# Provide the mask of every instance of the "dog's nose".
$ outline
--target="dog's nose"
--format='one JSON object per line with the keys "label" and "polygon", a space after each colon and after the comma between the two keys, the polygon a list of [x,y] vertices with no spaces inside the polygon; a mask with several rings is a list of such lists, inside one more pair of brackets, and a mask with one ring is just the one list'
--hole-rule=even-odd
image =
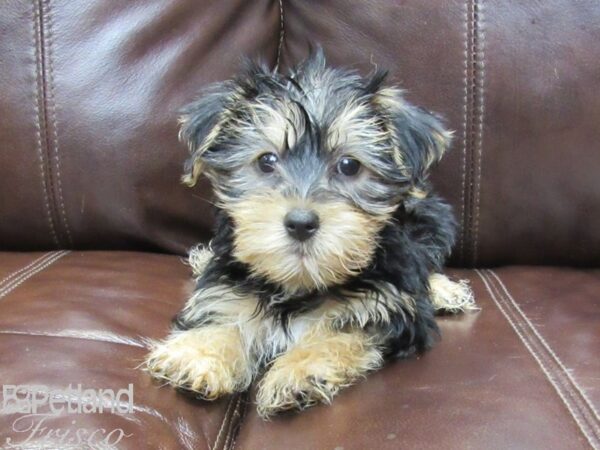
{"label": "dog's nose", "polygon": [[284,219],[284,225],[289,235],[299,241],[305,241],[315,234],[319,227],[319,217],[314,211],[296,208],[287,213]]}

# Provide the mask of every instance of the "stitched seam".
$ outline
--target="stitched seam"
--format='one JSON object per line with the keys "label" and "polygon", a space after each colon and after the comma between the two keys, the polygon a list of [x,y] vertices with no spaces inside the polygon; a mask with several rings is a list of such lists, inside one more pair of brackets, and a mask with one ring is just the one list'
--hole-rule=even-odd
{"label": "stitched seam", "polygon": [[50,0],[43,2],[46,6],[47,27],[47,56],[48,68],[49,102],[51,115],[54,151],[54,159],[56,167],[56,175],[57,195],[63,224],[64,224],[68,242],[72,246],[73,244],[70,229],[68,224],[64,201],[62,187],[61,176],[60,172],[61,168],[59,152],[58,127],[56,108],[56,101],[54,81],[53,45],[54,29],[54,24],[51,9]]}
{"label": "stitched seam", "polygon": [[1,280],[0,281],[0,290],[5,283],[21,273],[27,270],[32,266],[37,263],[41,260],[44,259],[53,254],[52,252],[49,252],[35,259],[25,266],[15,271],[14,271]]}
{"label": "stitched seam", "polygon": [[245,393],[241,395],[243,395],[242,404],[242,408],[240,413],[239,424],[237,425],[237,429],[232,441],[231,445],[230,450],[235,450],[236,445],[237,443],[237,439],[242,428],[243,423],[246,415],[247,405],[248,404]]}
{"label": "stitched seam", "polygon": [[67,339],[74,339],[86,341],[99,342],[141,348],[147,348],[146,346],[130,338],[120,337],[117,339],[111,339],[86,336],[79,336],[75,333],[68,334],[40,332],[36,332],[13,330],[0,330],[0,335],[15,335],[39,337],[43,337]]}
{"label": "stitched seam", "polygon": [[[571,403],[567,404],[567,407],[594,448],[600,443],[600,430],[594,420],[590,415],[585,406],[577,396],[571,385],[563,378],[564,374],[560,369],[556,367],[556,363],[549,358],[540,344],[528,331],[528,329],[521,318],[519,325],[525,337],[529,343],[533,355],[543,368],[544,366],[546,375],[557,391],[562,387],[562,396],[565,402],[568,402],[567,396],[571,399]],[[519,322],[519,318],[515,311],[510,309],[510,304],[505,296],[503,296],[498,288],[494,286],[496,292],[512,315],[515,322]],[[489,276],[490,271],[488,269],[488,281],[493,282]],[[594,445],[590,439],[597,440]],[[591,429],[592,437],[588,436]]]}
{"label": "stitched seam", "polygon": [[465,98],[466,104],[464,114],[464,137],[462,195],[461,201],[463,206],[461,221],[461,235],[463,240],[461,244],[461,257],[463,262],[473,266],[476,262],[476,244],[474,239],[475,229],[475,210],[479,208],[477,196],[480,177],[480,156],[482,151],[483,123],[483,101],[482,62],[483,54],[481,49],[482,41],[482,36],[480,20],[481,13],[480,0],[472,0],[467,2],[466,39],[465,59],[466,63],[465,72]]}
{"label": "stitched seam", "polygon": [[[525,321],[512,309],[507,296],[502,294],[498,288],[499,283],[495,283],[494,288],[499,297],[501,297],[508,310],[513,314],[513,318],[516,322],[520,321],[519,325],[521,328],[524,335],[532,346],[533,351],[537,353],[538,357],[545,360],[546,366],[551,373],[554,372],[553,379],[565,374],[560,370],[556,370],[552,371],[548,365],[557,365],[556,361],[552,361],[544,351],[544,347],[540,343],[531,333],[526,321]],[[557,379],[557,383],[561,384],[573,400],[580,403],[582,401],[576,398],[577,396],[571,385],[567,382],[565,380]],[[585,410],[580,414],[587,420],[589,420],[589,413],[588,415]],[[491,270],[486,270],[487,278],[491,281],[490,274],[495,275]],[[589,426],[594,429],[597,428],[591,421]],[[593,430],[598,431],[600,435],[600,430]],[[580,404],[578,407],[582,409]]]}
{"label": "stitched seam", "polygon": [[280,21],[279,38],[278,46],[277,50],[276,61],[274,72],[278,72],[279,70],[281,56],[284,38],[285,33],[284,24],[283,0],[279,0]]}
{"label": "stitched seam", "polygon": [[28,277],[31,272],[47,262],[52,259],[54,259],[57,253],[55,252],[51,252],[49,257],[43,258],[45,259],[40,260],[33,265],[32,265],[26,270],[22,273],[4,285],[0,290],[0,297],[2,297],[4,292],[8,290],[12,290],[14,287],[14,285],[20,282],[25,278]]}
{"label": "stitched seam", "polygon": [[37,264],[8,283],[0,290],[0,298],[5,296],[25,281],[36,273],[43,269],[64,255],[65,253],[64,251],[60,252],[54,253],[51,257],[44,260]]}
{"label": "stitched seam", "polygon": [[[469,73],[469,120],[467,126],[467,135],[468,163],[469,167],[467,175],[467,188],[465,220],[464,228],[465,234],[465,245],[471,246],[472,234],[473,192],[474,166],[475,125],[476,121],[475,115],[477,114],[476,108],[477,102],[476,88],[477,80],[477,56],[476,52],[477,46],[476,29],[477,25],[476,6],[477,0],[472,0],[469,6],[469,65],[468,69]],[[471,255],[465,254],[465,261],[471,261]]]}
{"label": "stitched seam", "polygon": [[232,446],[239,427],[238,427],[240,415],[240,408],[242,404],[242,394],[240,394],[230,421],[229,423],[229,427],[224,446],[224,450],[233,450]]}
{"label": "stitched seam", "polygon": [[476,0],[474,4],[476,6],[475,15],[475,19],[476,28],[474,31],[474,38],[477,42],[476,49],[477,59],[475,63],[479,69],[479,74],[475,88],[477,92],[477,114],[475,144],[474,151],[477,156],[477,166],[475,184],[475,188],[473,192],[473,197],[475,204],[474,222],[471,239],[472,239],[472,264],[474,267],[477,263],[478,255],[479,220],[481,189],[481,176],[483,145],[483,125],[485,109],[485,36],[484,27],[483,0]]}
{"label": "stitched seam", "polygon": [[537,362],[540,367],[566,407],[582,432],[592,447],[595,448],[592,442],[591,437],[580,420],[579,416],[575,414],[570,404],[567,400],[563,392],[559,389],[549,371],[541,360],[538,355],[531,347],[529,342],[525,338],[514,321],[511,318],[506,310],[500,304],[491,288],[491,279],[488,284],[487,278],[478,270],[475,271],[480,277],[484,283],[494,302],[498,308],[505,317],[524,345]]}
{"label": "stitched seam", "polygon": [[[577,383],[561,360],[530,320],[520,307],[508,290],[505,284],[493,270],[487,270],[496,279],[516,310],[520,314],[531,330],[539,340],[541,344],[551,356],[581,396],[583,401],[585,402],[597,420],[600,421],[600,416],[594,406],[578,383]],[[597,430],[600,435],[600,426]]]}
{"label": "stitched seam", "polygon": [[60,229],[60,217],[57,206],[56,199],[55,176],[52,164],[52,141],[49,128],[49,117],[48,82],[47,78],[48,70],[47,33],[47,25],[45,19],[46,15],[43,0],[40,0],[38,4],[39,16],[40,49],[41,49],[40,57],[41,65],[41,92],[42,96],[41,111],[44,125],[43,134],[45,147],[47,166],[47,178],[49,186],[49,203],[60,247],[61,236]]}
{"label": "stitched seam", "polygon": [[27,280],[33,276],[46,268],[62,257],[69,253],[68,251],[62,251],[54,254],[53,258],[50,258],[40,265],[39,264],[21,275],[14,280],[6,286],[0,291],[0,298],[4,297],[15,289]]}
{"label": "stitched seam", "polygon": [[51,211],[47,185],[47,179],[45,166],[44,151],[42,143],[42,135],[41,124],[42,116],[40,107],[42,87],[40,83],[42,78],[41,69],[42,71],[41,24],[41,18],[36,0],[32,1],[33,11],[33,19],[32,36],[34,48],[36,69],[35,74],[36,79],[34,89],[34,109],[36,117],[35,123],[36,133],[36,149],[39,159],[39,165],[41,176],[43,197],[46,210],[46,214],[53,241],[57,247],[60,246],[54,223],[54,219]]}
{"label": "stitched seam", "polygon": [[476,272],[482,280],[492,299],[498,308],[504,316],[529,352],[537,362],[548,380],[555,390],[575,421],[581,431],[593,449],[599,448],[594,443],[595,438],[591,436],[590,431],[586,425],[582,423],[581,418],[574,410],[572,405],[558,385],[558,381],[553,377],[551,372],[546,365],[540,356],[532,347],[532,342],[528,341],[521,330],[519,326],[509,313],[509,310],[502,305],[494,293],[495,290],[499,297],[502,298],[498,289],[492,289],[492,280],[484,275],[481,271],[476,270]]}
{"label": "stitched seam", "polygon": [[236,412],[238,412],[240,395],[236,396],[236,401],[235,406],[227,425],[227,431],[225,437],[225,439],[223,445],[223,450],[230,450],[229,443],[230,445],[230,440],[232,429],[233,429],[234,419],[236,415]]}
{"label": "stitched seam", "polygon": [[234,401],[235,397],[236,396],[232,396],[229,401],[218,433],[213,445],[210,450],[216,450],[225,427],[229,413]]}
{"label": "stitched seam", "polygon": [[[474,143],[474,128],[476,109],[476,97],[475,90],[477,73],[476,72],[476,40],[475,36],[476,20],[474,12],[475,8],[476,0],[472,0],[469,13],[470,32],[469,51],[470,57],[469,61],[470,81],[470,94],[469,101],[470,119],[468,123],[468,163],[469,167],[468,172],[468,205],[465,220],[465,241],[470,247],[472,235],[472,218],[473,204],[472,200],[473,190],[473,177],[474,165],[473,161],[474,155],[473,149]],[[465,262],[468,256],[465,255]]]}
{"label": "stitched seam", "polygon": [[468,52],[469,44],[469,0],[466,0],[464,4],[464,36],[463,85],[463,111],[462,132],[463,146],[462,144],[461,191],[460,231],[459,254],[460,261],[464,263],[464,250],[466,214],[466,173],[467,151],[467,133],[468,111],[468,99],[469,95],[468,78],[469,56]]}

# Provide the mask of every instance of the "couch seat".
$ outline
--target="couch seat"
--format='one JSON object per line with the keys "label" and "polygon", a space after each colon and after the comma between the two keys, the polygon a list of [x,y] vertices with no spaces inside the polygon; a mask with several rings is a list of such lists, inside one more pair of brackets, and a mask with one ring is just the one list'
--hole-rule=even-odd
{"label": "couch seat", "polygon": [[[433,350],[418,358],[396,362],[342,393],[331,406],[319,406],[298,415],[289,414],[264,423],[255,413],[253,392],[235,395],[212,403],[196,400],[154,382],[138,368],[147,350],[147,339],[166,336],[171,317],[178,311],[193,288],[189,267],[177,256],[129,252],[0,253],[0,380],[2,385],[38,385],[56,389],[81,384],[86,388],[120,390],[133,383],[134,401],[132,414],[61,414],[44,417],[45,433],[33,435],[23,448],[82,448],[55,430],[122,431],[127,434],[116,446],[120,449],[372,449],[557,448],[574,450],[600,446],[600,270],[582,270],[547,267],[507,267],[490,270],[448,270],[452,276],[470,279],[481,312],[438,318],[443,338]],[[28,438],[27,423],[22,414],[0,412],[0,445],[16,444]]]}

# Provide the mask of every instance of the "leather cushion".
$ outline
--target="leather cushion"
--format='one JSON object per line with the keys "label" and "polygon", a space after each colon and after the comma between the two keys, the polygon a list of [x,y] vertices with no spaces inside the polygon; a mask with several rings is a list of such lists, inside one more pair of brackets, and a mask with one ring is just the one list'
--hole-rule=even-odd
{"label": "leather cushion", "polygon": [[[600,307],[596,295],[600,288],[600,271],[551,268],[511,267],[490,271],[451,271],[451,275],[470,279],[481,312],[439,318],[443,338],[435,348],[421,357],[393,363],[337,396],[332,406],[320,406],[299,414],[264,422],[257,418],[251,395],[234,396],[215,403],[193,401],[167,387],[161,387],[137,368],[146,352],[144,338],[159,338],[167,334],[170,317],[178,311],[193,288],[188,267],[176,256],[123,252],[56,252],[45,254],[0,253],[0,378],[3,384],[39,384],[59,388],[82,382],[86,387],[122,389],[133,382],[135,414],[68,415],[49,418],[48,427],[70,427],[73,419],[81,428],[122,428],[133,436],[122,441],[119,448],[236,448],[244,449],[365,448],[508,448],[587,448],[589,444],[600,445],[600,393],[598,352],[600,348]],[[10,431],[16,415],[0,415],[0,443],[10,436],[14,441],[23,436]]]}
{"label": "leather cushion", "polygon": [[[73,433],[80,428],[90,433],[103,428],[107,433],[97,433],[99,440],[115,429],[130,435],[120,442],[116,448],[165,448],[210,449],[230,438],[230,419],[239,408],[237,396],[210,404],[191,400],[171,389],[162,388],[138,368],[147,352],[144,339],[163,337],[168,331],[170,319],[181,307],[193,284],[187,269],[178,257],[133,253],[60,253],[46,254],[0,254],[0,278],[10,277],[0,285],[0,379],[3,385],[42,385],[51,389],[65,389],[70,383],[74,388],[80,383],[84,388],[121,390],[133,384],[134,414],[63,414],[46,418],[44,424],[49,430],[66,429]],[[15,442],[22,442],[29,433],[12,431],[15,422],[22,414],[1,414],[0,419],[0,443],[10,438]],[[58,438],[46,440],[37,435],[29,444],[29,448],[55,442]],[[23,419],[15,427],[21,430],[30,426],[30,419]],[[54,448],[69,448],[66,443],[57,441]]]}
{"label": "leather cushion", "polygon": [[57,248],[100,249],[154,249],[182,254],[195,243],[208,238],[211,222],[208,185],[204,182],[195,193],[179,183],[188,150],[177,139],[177,111],[196,96],[205,84],[229,77],[237,70],[242,55],[261,57],[272,66],[276,54],[280,10],[276,2],[235,0],[178,0],[169,2],[84,0],[54,1],[0,2],[0,132],[1,159],[0,176],[0,248],[21,250]]}
{"label": "leather cushion", "polygon": [[283,63],[292,64],[306,54],[307,42],[322,42],[333,64],[349,64],[366,72],[378,66],[389,69],[391,79],[406,88],[409,100],[441,114],[456,135],[452,149],[433,173],[434,185],[453,204],[462,229],[454,254],[454,265],[473,266],[511,264],[550,264],[599,266],[600,260],[600,186],[600,152],[596,151],[600,137],[600,81],[599,72],[600,5],[592,0],[577,2],[551,0],[540,3],[518,1],[453,1],[426,0],[350,2],[346,0],[291,0],[284,3],[285,40],[282,55]]}
{"label": "leather cushion", "polygon": [[260,56],[272,67],[280,55],[283,67],[302,59],[310,42],[323,42],[333,64],[354,66],[365,72],[376,66],[389,68],[392,80],[406,87],[408,99],[442,114],[457,134],[452,150],[433,174],[435,186],[454,206],[462,228],[453,263],[462,266],[502,264],[547,264],[597,266],[600,262],[600,152],[596,151],[600,137],[599,31],[600,4],[592,0],[579,1],[549,0],[544,2],[427,0],[350,2],[346,0],[301,1],[181,0],[167,2],[86,0],[0,2],[0,140],[3,158],[0,172],[0,249],[83,248],[153,249],[182,254],[195,242],[208,239],[210,223],[210,191],[205,181],[194,193],[180,185],[179,178],[187,150],[176,139],[176,111],[207,83],[229,77],[236,71],[241,54]]}

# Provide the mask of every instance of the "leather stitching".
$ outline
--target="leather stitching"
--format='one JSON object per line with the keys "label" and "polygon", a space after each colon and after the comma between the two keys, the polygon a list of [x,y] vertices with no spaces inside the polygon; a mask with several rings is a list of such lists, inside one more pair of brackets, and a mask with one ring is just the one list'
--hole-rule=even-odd
{"label": "leather stitching", "polygon": [[61,168],[59,152],[58,127],[56,108],[56,101],[54,81],[53,43],[54,33],[54,26],[53,17],[51,13],[51,9],[50,0],[46,0],[41,4],[46,5],[46,11],[45,15],[47,19],[47,25],[46,29],[47,43],[48,81],[49,91],[48,102],[50,106],[52,127],[54,154],[54,159],[56,167],[56,177],[57,195],[63,224],[64,224],[68,242],[72,247],[73,243],[67,219],[63,195],[60,169]]}
{"label": "leather stitching", "polygon": [[239,414],[240,415],[238,424],[236,427],[236,431],[234,435],[230,445],[229,450],[235,450],[236,445],[238,436],[243,424],[243,421],[245,417],[247,405],[245,399],[243,402],[242,409]]}
{"label": "leather stitching", "polygon": [[93,333],[83,331],[71,331],[67,330],[55,333],[12,330],[0,330],[0,335],[18,335],[38,337],[44,337],[70,339],[75,339],[96,342],[100,342],[142,348],[147,348],[144,344],[139,342],[134,339],[117,335],[111,335],[107,333],[100,335],[93,336]]}
{"label": "leather stitching", "polygon": [[[561,399],[563,403],[568,409],[579,428],[590,444],[592,448],[596,448],[593,442],[593,438],[582,422],[580,415],[575,412],[572,406],[561,389],[557,384],[552,374],[541,357],[541,355],[532,348],[532,343],[526,337],[521,327],[513,317],[512,319],[508,311],[498,300],[494,292],[498,293],[498,297],[502,298],[501,292],[494,287],[491,279],[478,270],[475,271],[480,276],[497,307],[498,307],[529,352],[534,358]],[[505,304],[505,298],[502,303]]]}
{"label": "leather stitching", "polygon": [[60,223],[56,200],[56,193],[54,176],[54,172],[52,164],[52,146],[49,128],[48,91],[48,82],[47,78],[48,70],[47,32],[46,13],[43,0],[39,0],[38,5],[40,54],[41,92],[41,109],[43,124],[43,138],[47,167],[47,178],[49,197],[49,203],[54,225],[56,230],[59,242],[58,246],[61,247]]}
{"label": "leather stitching", "polygon": [[70,252],[66,251],[61,251],[55,253],[50,257],[32,266],[21,274],[12,280],[0,289],[0,298],[4,297],[34,275],[40,272],[52,264],[56,261],[64,256]]}
{"label": "leather stitching", "polygon": [[[597,422],[589,416],[596,413],[591,407],[591,412],[585,408],[592,405],[582,404],[581,399],[577,396],[567,381],[572,379],[569,375],[566,381],[565,376],[569,372],[561,365],[554,364],[543,351],[548,349],[540,345],[541,340],[535,338],[533,334],[528,330],[528,326],[535,330],[530,321],[525,321],[517,315],[516,310],[494,285],[493,281],[490,276],[476,269],[476,272],[482,280],[492,299],[518,336],[528,351],[534,358],[568,410],[586,439],[593,448],[600,448],[600,433]],[[498,277],[491,271],[486,271],[493,275],[500,281]],[[554,371],[550,366],[554,365]]]}
{"label": "leather stitching", "polygon": [[[567,407],[582,430],[588,439],[590,439],[587,426],[589,426],[595,435],[595,445],[590,442],[593,448],[599,448],[600,444],[600,427],[594,416],[598,416],[589,403],[585,405],[586,396],[584,402],[573,388],[573,386],[578,389],[571,377],[564,378],[569,373],[564,366],[557,364],[558,358],[552,360],[548,353],[555,353],[548,347],[544,347],[542,340],[536,340],[534,334],[531,333],[532,329],[537,336],[541,338],[531,323],[513,299],[513,304],[516,308],[513,311],[518,321],[519,317],[518,312],[521,312],[521,325],[523,328],[525,336],[528,338],[534,352],[537,346],[537,355],[540,361],[543,359],[548,372],[546,372],[551,383],[553,378],[556,383],[555,389],[564,388],[563,393],[566,391],[566,395],[562,397]],[[503,285],[498,276],[490,270],[488,270],[488,277],[490,273]],[[504,300],[509,308],[512,307],[505,295]],[[572,403],[567,403],[568,397],[570,397]],[[580,421],[584,421],[586,426],[582,425]],[[501,295],[500,291],[496,289],[497,293]],[[591,413],[586,407],[591,408]],[[582,394],[581,389],[578,393]],[[507,290],[504,291],[509,295]]]}
{"label": "leather stitching", "polygon": [[[489,273],[496,279],[516,310],[522,317],[529,327],[529,328],[539,340],[545,349],[552,357],[572,384],[577,390],[598,421],[600,421],[600,416],[587,396],[584,392],[555,352],[540,333],[514,299],[514,298],[509,292],[505,284],[493,270],[488,270]],[[600,433],[600,428],[598,428],[598,432]]]}
{"label": "leather stitching", "polygon": [[216,438],[215,439],[214,443],[211,448],[211,450],[215,450],[219,447],[217,447],[220,442],[223,431],[228,420],[229,414],[230,411],[236,396],[235,395],[230,398],[220,427]]}
{"label": "leather stitching", "polygon": [[224,450],[231,450],[231,441],[232,435],[236,429],[235,424],[236,420],[239,415],[239,411],[241,395],[238,395],[234,409],[228,424],[228,427],[223,447]]}
{"label": "leather stitching", "polygon": [[481,5],[482,0],[469,0],[467,4],[466,22],[465,77],[465,104],[463,119],[463,136],[464,134],[462,187],[461,200],[462,205],[461,224],[461,238],[460,249],[462,261],[474,266],[477,262],[477,246],[479,203],[479,192],[481,177],[481,158],[482,154],[484,93],[483,39]]}
{"label": "leather stitching", "polygon": [[459,253],[459,259],[464,262],[464,250],[466,214],[466,176],[467,154],[467,139],[468,108],[469,86],[468,82],[469,52],[469,9],[470,11],[469,2],[471,0],[466,0],[464,6],[464,57],[463,66],[464,70],[463,87],[463,100],[462,143],[461,177],[460,226]]}
{"label": "leather stitching", "polygon": [[236,445],[237,443],[237,439],[247,413],[248,402],[247,393],[245,393],[244,395],[243,393],[242,406],[242,410],[241,408],[239,423],[237,427],[237,431],[234,437],[230,450],[235,450]]}
{"label": "leather stitching", "polygon": [[[474,128],[477,102],[476,95],[477,74],[476,55],[476,30],[477,24],[476,5],[477,0],[472,0],[470,6],[469,14],[470,32],[469,48],[470,56],[469,64],[470,78],[469,89],[470,95],[469,99],[470,119],[468,123],[468,142],[467,140],[469,165],[467,178],[468,178],[467,198],[468,206],[466,214],[465,233],[465,241],[471,248],[472,242],[472,227],[473,205],[474,151]],[[471,261],[470,254],[464,256]]]}
{"label": "leather stitching", "polygon": [[237,402],[229,423],[229,428],[225,442],[224,449],[229,450],[233,450],[235,447],[235,441],[241,425],[242,424],[241,419],[242,418],[241,407],[246,404],[243,400],[244,394],[239,394]]}
{"label": "leather stitching", "polygon": [[41,125],[42,117],[40,105],[43,91],[42,70],[43,65],[42,63],[41,22],[37,1],[32,1],[33,11],[32,39],[34,48],[36,69],[35,73],[34,102],[36,138],[36,150],[38,154],[42,185],[42,190],[47,219],[49,226],[52,238],[56,246],[60,246],[54,223],[54,219],[51,211],[47,183],[47,173],[45,166],[44,151],[42,141],[42,129]]}
{"label": "leather stitching", "polygon": [[2,288],[3,284],[10,280],[21,273],[27,270],[32,266],[35,264],[53,254],[50,252],[46,253],[30,262],[30,263],[19,269],[9,274],[4,278],[0,281],[0,289]]}
{"label": "leather stitching", "polygon": [[284,22],[283,0],[279,0],[280,22],[279,39],[277,52],[276,59],[276,63],[274,68],[274,72],[278,72],[279,70],[281,56],[285,33]]}
{"label": "leather stitching", "polygon": [[483,121],[485,110],[485,88],[484,84],[485,76],[485,37],[483,9],[483,0],[476,0],[474,4],[476,8],[474,12],[475,16],[475,22],[477,26],[474,35],[474,41],[476,44],[474,50],[478,56],[475,62],[479,69],[479,76],[475,78],[476,82],[477,100],[477,119],[475,124],[476,130],[474,150],[477,155],[477,169],[475,173],[475,188],[473,193],[475,205],[474,221],[471,239],[472,239],[472,264],[476,266],[478,258],[478,244],[480,203],[481,187],[481,176],[483,145]]}

